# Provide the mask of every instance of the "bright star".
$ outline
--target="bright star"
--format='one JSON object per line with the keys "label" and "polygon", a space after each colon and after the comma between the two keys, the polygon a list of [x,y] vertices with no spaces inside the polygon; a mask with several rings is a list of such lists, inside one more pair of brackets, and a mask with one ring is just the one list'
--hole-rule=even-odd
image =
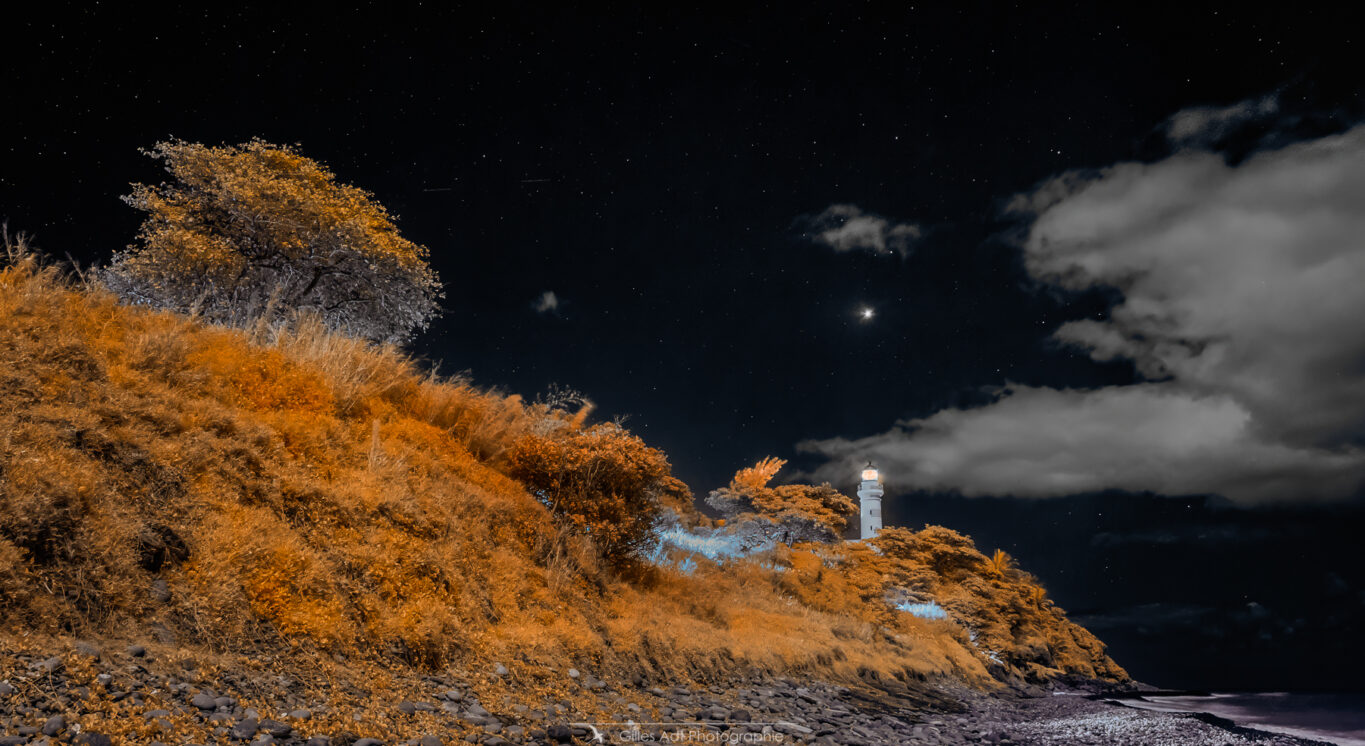
{"label": "bright star", "polygon": [[863,321],[870,321],[875,315],[875,310],[869,307],[865,307],[861,309],[859,315]]}

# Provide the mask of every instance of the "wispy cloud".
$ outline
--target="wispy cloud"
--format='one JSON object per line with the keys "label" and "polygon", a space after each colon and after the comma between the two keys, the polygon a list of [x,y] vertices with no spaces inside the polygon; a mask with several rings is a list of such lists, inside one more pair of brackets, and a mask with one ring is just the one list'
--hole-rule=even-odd
{"label": "wispy cloud", "polygon": [[1168,139],[1178,145],[1201,145],[1215,141],[1231,133],[1235,128],[1251,122],[1271,118],[1279,112],[1280,106],[1277,94],[1269,94],[1257,99],[1249,99],[1227,106],[1199,106],[1182,109],[1166,120],[1164,128]]}
{"label": "wispy cloud", "polygon": [[[1010,209],[1032,221],[1022,246],[1027,272],[1042,283],[1072,290],[1110,286],[1124,295],[1106,320],[1077,320],[1060,326],[1054,338],[1099,360],[1132,359],[1146,382],[1079,391],[1012,385],[996,391],[996,402],[973,409],[950,409],[899,424],[888,432],[859,439],[835,439],[801,445],[833,460],[819,475],[831,476],[873,457],[903,486],[984,495],[1054,496],[1109,488],[1170,494],[1216,493],[1244,503],[1341,498],[1360,494],[1365,482],[1365,272],[1365,124],[1347,132],[1257,152],[1232,166],[1213,151],[1183,150],[1157,163],[1120,163],[1095,172],[1064,174],[1013,200]],[[1216,111],[1179,129],[1188,134],[1235,115]]]}
{"label": "wispy cloud", "polygon": [[531,307],[538,313],[544,314],[548,313],[552,314],[558,312],[561,302],[556,293],[552,291],[545,291],[532,302]]}
{"label": "wispy cloud", "polygon": [[797,222],[805,237],[811,241],[825,245],[839,252],[866,251],[876,254],[896,254],[907,257],[922,234],[921,226],[911,223],[897,222],[875,214],[865,212],[854,204],[833,204],[818,214],[801,218]]}

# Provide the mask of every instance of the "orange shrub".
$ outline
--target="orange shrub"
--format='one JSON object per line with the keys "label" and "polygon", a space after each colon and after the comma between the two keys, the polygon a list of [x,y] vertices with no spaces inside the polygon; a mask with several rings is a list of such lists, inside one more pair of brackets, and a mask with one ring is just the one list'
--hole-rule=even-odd
{"label": "orange shrub", "polygon": [[661,517],[662,499],[686,494],[685,485],[672,477],[666,456],[614,423],[603,423],[583,429],[568,426],[558,427],[545,434],[525,434],[510,448],[510,474],[524,483],[550,511],[577,530],[590,536],[608,560],[617,565],[627,564],[654,540],[653,529]]}

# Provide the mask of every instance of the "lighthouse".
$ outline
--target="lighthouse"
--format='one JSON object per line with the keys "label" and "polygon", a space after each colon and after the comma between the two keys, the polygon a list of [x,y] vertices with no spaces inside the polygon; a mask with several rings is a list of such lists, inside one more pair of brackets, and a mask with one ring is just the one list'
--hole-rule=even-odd
{"label": "lighthouse", "polygon": [[861,533],[860,538],[864,540],[874,537],[880,530],[882,525],[881,499],[884,493],[878,471],[870,461],[861,472],[861,480],[857,493],[859,499],[861,511]]}

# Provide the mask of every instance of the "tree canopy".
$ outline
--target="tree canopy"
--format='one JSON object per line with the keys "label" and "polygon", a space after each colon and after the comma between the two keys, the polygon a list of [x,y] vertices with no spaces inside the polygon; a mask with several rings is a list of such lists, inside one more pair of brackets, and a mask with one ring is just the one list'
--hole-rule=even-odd
{"label": "tree canopy", "polygon": [[762,526],[763,534],[784,543],[803,541],[836,541],[847,527],[849,517],[858,513],[857,504],[828,484],[816,485],[793,484],[769,487],[768,483],[787,462],[770,457],[737,472],[728,486],[711,492],[706,501],[733,522]]}
{"label": "tree canopy", "polygon": [[331,329],[373,341],[398,342],[425,328],[437,312],[441,288],[426,248],[399,235],[392,216],[367,191],[338,182],[331,171],[292,148],[255,139],[241,145],[216,147],[176,140],[161,142],[143,153],[163,163],[172,180],[153,187],[136,183],[124,201],[147,214],[134,245],[116,254],[102,274],[106,284],[128,301],[197,314],[212,321],[242,325],[283,320],[299,312],[315,314]]}

